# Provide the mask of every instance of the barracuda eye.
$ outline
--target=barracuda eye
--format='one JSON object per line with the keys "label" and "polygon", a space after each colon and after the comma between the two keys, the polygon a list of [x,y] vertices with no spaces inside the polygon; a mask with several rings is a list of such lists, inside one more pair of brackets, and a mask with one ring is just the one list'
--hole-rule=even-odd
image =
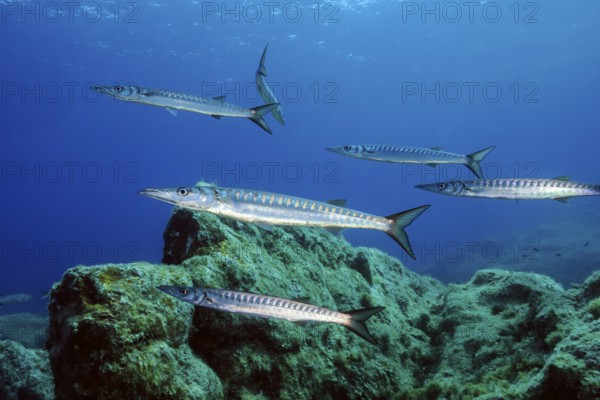
{"label": "barracuda eye", "polygon": [[440,190],[444,190],[447,186],[447,184],[445,183],[440,183],[439,185],[438,183],[438,187]]}
{"label": "barracuda eye", "polygon": [[188,290],[184,288],[182,288],[179,290],[179,294],[183,296],[187,295],[188,294]]}
{"label": "barracuda eye", "polygon": [[347,145],[343,147],[343,150],[347,152],[351,150],[351,146]]}
{"label": "barracuda eye", "polygon": [[123,87],[119,86],[121,85],[116,85],[114,88],[115,92],[119,93],[120,92],[123,90]]}
{"label": "barracuda eye", "polygon": [[177,190],[177,194],[180,196],[184,197],[188,195],[189,194],[189,190],[185,188],[180,188]]}

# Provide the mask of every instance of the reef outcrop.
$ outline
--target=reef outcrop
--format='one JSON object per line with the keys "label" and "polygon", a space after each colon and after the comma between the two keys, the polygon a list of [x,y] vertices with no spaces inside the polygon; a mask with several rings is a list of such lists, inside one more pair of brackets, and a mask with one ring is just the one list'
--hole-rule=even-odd
{"label": "reef outcrop", "polygon": [[[344,239],[317,228],[277,228],[267,231],[252,225],[176,208],[165,233],[165,257],[171,264],[154,265],[146,263],[116,264],[69,269],[51,291],[48,350],[56,385],[56,399],[267,399],[402,399],[471,398],[594,399],[600,397],[600,273],[593,274],[580,287],[566,290],[545,275],[497,270],[479,270],[468,283],[445,286],[438,281],[409,271],[397,260],[377,250],[351,247]],[[313,304],[343,311],[374,306],[386,307],[366,323],[377,343],[373,345],[340,326],[320,324],[301,326],[287,322],[220,313],[183,303],[155,289],[159,285],[203,286],[268,294],[288,298],[309,298]]]}

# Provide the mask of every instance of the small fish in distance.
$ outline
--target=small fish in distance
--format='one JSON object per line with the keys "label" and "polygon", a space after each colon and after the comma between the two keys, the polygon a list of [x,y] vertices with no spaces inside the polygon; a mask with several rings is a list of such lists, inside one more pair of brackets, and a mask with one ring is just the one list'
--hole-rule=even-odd
{"label": "small fish in distance", "polygon": [[255,224],[267,229],[271,226],[293,226],[322,227],[328,229],[339,229],[352,228],[382,230],[391,237],[415,260],[405,229],[430,206],[426,205],[383,217],[377,216],[346,208],[342,206],[286,195],[245,189],[225,188],[213,186],[198,186],[160,189],[145,189],[138,192],[140,194],[188,209],[210,212],[217,215]]}
{"label": "small fish in distance", "polygon": [[364,321],[385,308],[383,307],[375,307],[345,312],[339,312],[293,300],[257,294],[225,290],[194,287],[170,286],[159,286],[158,289],[180,300],[197,306],[209,308],[219,311],[265,318],[281,319],[298,323],[316,322],[321,323],[334,323],[345,327],[369,342],[375,344],[375,340],[368,331]]}
{"label": "small fish in distance", "polygon": [[383,162],[396,163],[425,164],[432,166],[440,164],[462,164],[469,168],[478,178],[482,178],[480,163],[496,146],[492,146],[468,155],[459,154],[443,151],[439,148],[427,148],[403,146],[385,145],[345,145],[345,146],[325,148],[327,150],[339,154],[356,158]]}
{"label": "small fish in distance", "polygon": [[239,117],[249,119],[270,134],[273,134],[265,121],[263,116],[276,108],[279,104],[267,104],[253,108],[246,108],[225,102],[225,96],[221,96],[213,98],[208,98],[156,89],[152,89],[130,85],[125,86],[117,85],[112,86],[93,86],[92,89],[100,93],[114,97],[120,100],[130,102],[156,106],[164,108],[172,114],[176,116],[178,110],[194,112],[209,115],[217,119],[224,117]]}
{"label": "small fish in distance", "polygon": [[441,194],[465,197],[474,197],[523,200],[553,199],[565,203],[572,197],[589,196],[600,196],[600,185],[573,182],[567,177],[560,177],[552,179],[488,179],[464,181],[458,180],[418,185],[414,187]]}
{"label": "small fish in distance", "polygon": [[33,297],[27,294],[19,293],[17,294],[0,295],[0,307],[1,307],[6,304],[13,304],[25,302],[30,301]]}

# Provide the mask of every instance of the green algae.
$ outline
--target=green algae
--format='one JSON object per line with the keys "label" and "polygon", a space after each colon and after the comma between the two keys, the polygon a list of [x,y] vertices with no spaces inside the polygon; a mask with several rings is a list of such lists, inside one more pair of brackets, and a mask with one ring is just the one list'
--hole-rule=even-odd
{"label": "green algae", "polygon": [[[177,223],[168,224],[189,233],[165,232],[165,238],[186,243],[164,243],[171,259],[181,261],[180,266],[139,263],[70,269],[52,292],[49,348],[59,399],[116,398],[344,399],[445,399],[551,398],[552,393],[568,393],[582,399],[595,398],[600,384],[593,371],[600,369],[599,331],[594,308],[590,309],[600,290],[600,274],[591,276],[579,289],[565,291],[550,278],[534,274],[491,270],[479,271],[467,284],[444,286],[435,280],[412,273],[398,261],[375,249],[351,248],[346,241],[317,228],[275,228],[270,233],[248,224],[176,209]],[[340,326],[323,324],[300,326],[284,321],[252,318],[194,307],[159,292],[156,285],[203,286],[261,293],[288,298],[310,298],[311,303],[342,311],[381,305],[386,308],[366,323],[378,344],[372,345]],[[213,241],[206,238],[219,232]]]}

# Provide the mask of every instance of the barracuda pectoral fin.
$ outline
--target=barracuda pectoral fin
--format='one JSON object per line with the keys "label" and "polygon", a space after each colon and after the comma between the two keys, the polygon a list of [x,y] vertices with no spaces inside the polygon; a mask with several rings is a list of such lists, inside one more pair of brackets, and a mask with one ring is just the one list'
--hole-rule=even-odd
{"label": "barracuda pectoral fin", "polygon": [[253,114],[249,119],[260,127],[268,133],[273,134],[263,117],[266,114],[270,112],[280,105],[277,103],[272,103],[256,107],[250,109]]}
{"label": "barracuda pectoral fin", "polygon": [[490,152],[496,147],[492,146],[473,153],[466,156],[468,161],[465,165],[473,172],[478,179],[482,179],[483,177],[481,170],[480,163],[487,155]]}
{"label": "barracuda pectoral fin", "polygon": [[218,115],[209,115],[212,117],[218,120],[220,120],[222,116]]}
{"label": "barracuda pectoral fin", "polygon": [[178,111],[175,109],[167,107],[166,109],[168,112],[174,116],[177,116],[178,115]]}
{"label": "barracuda pectoral fin", "polygon": [[426,165],[430,167],[435,167],[438,165],[434,163],[427,163]]}
{"label": "barracuda pectoral fin", "polygon": [[325,228],[328,232],[336,236],[340,236],[344,228]]}
{"label": "barracuda pectoral fin", "polygon": [[408,254],[411,258],[416,259],[415,257],[405,230],[414,220],[430,207],[430,205],[425,205],[387,216],[386,218],[393,221],[393,225],[391,229],[385,232],[396,241]]}
{"label": "barracuda pectoral fin", "polygon": [[272,232],[273,228],[273,225],[271,225],[263,223],[255,223],[256,226],[266,231]]}
{"label": "barracuda pectoral fin", "polygon": [[561,197],[553,199],[562,203],[567,204],[568,200],[569,200],[573,197]]}
{"label": "barracuda pectoral fin", "polygon": [[345,312],[345,314],[349,314],[351,318],[350,322],[344,326],[351,331],[374,345],[376,342],[369,332],[365,323],[365,321],[375,314],[383,310],[386,307],[373,307],[369,308]]}
{"label": "barracuda pectoral fin", "polygon": [[220,102],[225,102],[226,100],[226,96],[224,95],[221,96],[213,97],[213,100]]}

